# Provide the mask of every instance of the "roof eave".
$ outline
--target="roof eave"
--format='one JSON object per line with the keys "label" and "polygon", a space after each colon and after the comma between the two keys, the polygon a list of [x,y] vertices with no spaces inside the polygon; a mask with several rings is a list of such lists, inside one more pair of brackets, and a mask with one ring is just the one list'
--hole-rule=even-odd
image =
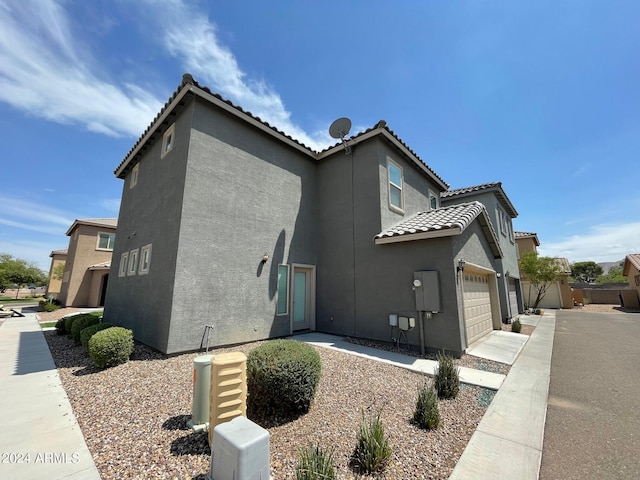
{"label": "roof eave", "polygon": [[404,242],[427,239],[444,237],[458,235],[462,233],[464,229],[458,226],[455,227],[424,232],[405,234],[375,238],[373,243],[380,244],[384,244]]}

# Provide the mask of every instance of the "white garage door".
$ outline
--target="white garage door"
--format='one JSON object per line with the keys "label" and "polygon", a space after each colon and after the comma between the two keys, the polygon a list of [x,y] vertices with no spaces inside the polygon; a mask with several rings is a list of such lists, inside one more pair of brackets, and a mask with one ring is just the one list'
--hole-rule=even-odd
{"label": "white garage door", "polygon": [[516,287],[516,280],[509,279],[508,287],[509,291],[509,295],[510,313],[511,317],[515,317],[518,313],[518,307]]}
{"label": "white garage door", "polygon": [[492,317],[491,302],[488,276],[479,274],[464,273],[464,316],[466,324],[467,342],[468,346],[483,336],[492,331]]}

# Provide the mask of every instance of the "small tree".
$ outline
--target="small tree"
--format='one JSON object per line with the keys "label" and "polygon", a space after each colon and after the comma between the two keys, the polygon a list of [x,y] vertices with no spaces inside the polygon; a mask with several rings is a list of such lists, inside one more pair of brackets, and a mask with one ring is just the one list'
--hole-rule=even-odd
{"label": "small tree", "polygon": [[58,280],[62,280],[64,273],[65,267],[65,263],[63,262],[58,264],[53,268],[52,275],[51,275],[53,279]]}
{"label": "small tree", "polygon": [[599,284],[610,283],[628,283],[628,278],[623,275],[623,264],[613,267],[605,274],[599,275],[595,282]]}
{"label": "small tree", "polygon": [[540,257],[537,252],[530,251],[523,254],[519,263],[520,271],[530,283],[535,292],[535,301],[531,305],[531,290],[529,293],[528,303],[529,307],[536,309],[545,295],[547,290],[552,283],[557,280],[562,272],[562,268],[556,259],[549,257]]}
{"label": "small tree", "polygon": [[587,283],[591,283],[595,282],[598,276],[602,275],[603,271],[602,267],[596,263],[592,261],[585,261],[583,262],[576,262],[571,265],[571,275],[575,280],[577,282]]}
{"label": "small tree", "polygon": [[20,288],[30,284],[42,285],[46,284],[47,278],[46,274],[34,264],[22,259],[15,258],[8,254],[3,254],[0,254],[0,286],[4,289],[12,285],[17,285],[16,299],[18,296]]}

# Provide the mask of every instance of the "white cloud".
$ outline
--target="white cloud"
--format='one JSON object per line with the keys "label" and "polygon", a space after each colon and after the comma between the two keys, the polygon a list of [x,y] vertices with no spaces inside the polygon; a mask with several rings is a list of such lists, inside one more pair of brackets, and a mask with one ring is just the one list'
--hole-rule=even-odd
{"label": "white cloud", "polygon": [[0,197],[0,203],[3,207],[0,217],[0,224],[11,227],[55,235],[64,234],[71,225],[75,218],[70,215],[66,212],[48,206],[44,204],[20,200],[8,197]]}
{"label": "white cloud", "polygon": [[[263,80],[249,79],[239,66],[233,53],[219,41],[216,31],[216,25],[210,21],[206,15],[190,6],[181,0],[170,0],[159,2],[151,0],[155,7],[161,6],[167,11],[161,11],[159,27],[164,29],[164,44],[170,54],[184,63],[184,68],[192,74],[203,85],[207,86],[263,120],[310,147],[319,150],[335,143],[327,133],[327,129],[309,134],[304,131],[291,120],[291,114],[286,109],[280,96]],[[165,18],[171,18],[172,22],[164,22]]]}
{"label": "white cloud", "polygon": [[539,247],[539,253],[544,256],[569,258],[570,262],[591,260],[597,262],[617,261],[623,259],[627,254],[640,252],[640,222],[634,222],[623,224],[604,224],[595,226],[589,231],[583,235],[574,235],[558,242],[545,243]]}
{"label": "white cloud", "polygon": [[90,69],[93,59],[84,57],[75,46],[83,41],[73,37],[69,18],[61,4],[53,0],[10,2],[0,0],[0,100],[21,111],[59,123],[81,125],[88,130],[112,136],[139,136],[162,106],[162,102],[137,86],[130,84],[118,85],[97,77]]}
{"label": "white cloud", "polygon": [[100,202],[100,206],[106,210],[113,212],[117,215],[119,212],[121,198],[113,198],[111,199],[104,199]]}

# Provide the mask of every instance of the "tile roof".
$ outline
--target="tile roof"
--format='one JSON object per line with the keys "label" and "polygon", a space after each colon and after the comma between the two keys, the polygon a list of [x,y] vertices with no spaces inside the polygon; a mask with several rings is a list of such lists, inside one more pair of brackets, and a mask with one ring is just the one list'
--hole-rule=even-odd
{"label": "tile roof", "polygon": [[106,261],[108,262],[102,262],[88,267],[88,270],[99,270],[110,269],[111,263],[111,261]]}
{"label": "tile roof", "polygon": [[67,255],[68,253],[68,249],[61,249],[59,250],[53,250],[50,254],[49,256],[51,257],[54,255]]}
{"label": "tile roof", "polygon": [[514,206],[505,193],[501,182],[493,182],[484,184],[460,188],[446,191],[441,193],[441,198],[445,199],[457,197],[456,198],[472,196],[478,193],[490,191],[494,191],[498,199],[507,212],[512,218],[516,218],[518,214]]}
{"label": "tile roof", "polygon": [[86,225],[102,227],[116,229],[117,225],[118,218],[87,218],[85,219],[76,219],[68,230],[67,229],[66,235],[69,236],[74,229],[79,225]]}
{"label": "tile roof", "polygon": [[570,274],[571,273],[571,269],[570,264],[567,258],[559,257],[554,258],[554,259],[558,265],[559,265],[562,270],[562,272],[566,274]]}
{"label": "tile roof", "polygon": [[[211,91],[208,87],[200,85],[190,74],[185,73],[181,83],[150,124],[136,142],[114,172],[117,177],[123,178],[135,158],[144,151],[148,142],[152,142],[170,126],[169,116],[174,110],[181,109],[186,103],[185,99],[187,95],[199,95],[233,113],[292,145],[316,159],[320,158],[338,148],[342,148],[342,143],[338,143],[319,152],[315,151],[301,142],[272,126],[267,122],[227,100],[220,95]],[[373,135],[385,132],[388,139],[404,150],[414,161],[418,165],[436,180],[436,183],[440,183],[444,190],[450,186],[439,176],[389,128],[384,120],[380,120],[375,126],[348,139],[347,143],[354,144],[367,139]]]}
{"label": "tile roof", "polygon": [[638,254],[632,254],[626,255],[623,270],[623,275],[627,276],[629,273],[629,266],[632,265],[635,269],[640,271],[640,253]]}
{"label": "tile roof", "polygon": [[530,232],[519,232],[515,231],[514,234],[516,240],[526,238],[533,238],[534,242],[536,246],[540,246],[540,243],[536,233]]}
{"label": "tile roof", "polygon": [[496,258],[501,258],[502,254],[498,242],[497,236],[490,222],[484,206],[481,202],[474,201],[469,203],[459,204],[419,213],[400,223],[378,234],[374,238],[375,243],[385,243],[451,236],[461,234],[474,220],[478,219]]}

